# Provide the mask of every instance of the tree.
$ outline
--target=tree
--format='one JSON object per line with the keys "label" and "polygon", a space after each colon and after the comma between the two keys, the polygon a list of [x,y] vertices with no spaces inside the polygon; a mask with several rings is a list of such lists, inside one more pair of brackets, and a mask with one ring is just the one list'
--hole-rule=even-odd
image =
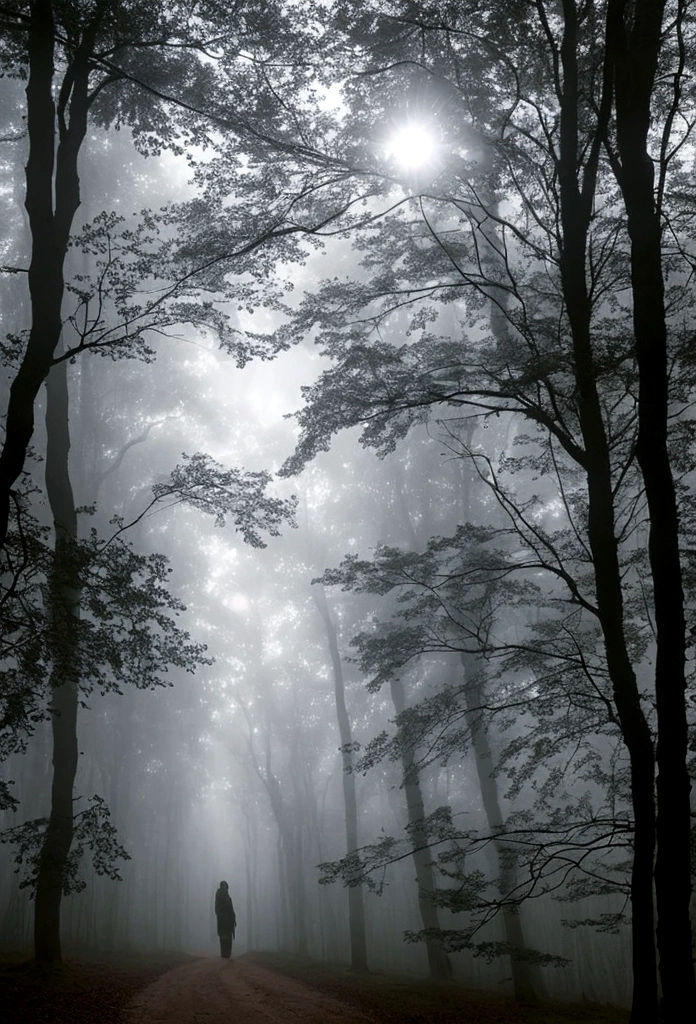
{"label": "tree", "polygon": [[[533,24],[527,6],[448,9],[398,3],[387,15],[368,2],[352,23],[342,20],[355,60],[346,68],[342,39],[333,48],[356,114],[348,130],[368,132],[385,110],[432,120],[439,135],[441,161],[410,178],[377,229],[358,236],[370,281],[327,282],[305,301],[288,330],[314,333],[334,364],[306,394],[299,447],[284,471],[294,473],[342,428],[363,423],[363,442],[388,452],[417,420],[459,409],[462,415],[518,413],[538,432],[540,460],[559,473],[559,499],[568,510],[580,549],[580,566],[591,565],[592,583],[559,565],[554,543],[539,532],[533,546],[547,570],[568,584],[568,597],[595,617],[601,629],[614,709],[630,759],[635,838],[631,888],[634,968],[633,1021],[656,1019],[657,999],[652,902],[655,822],[653,738],[635,672],[641,646],[633,643],[635,607],[625,569],[645,490],[650,524],[654,607],[665,627],[655,655],[655,694],[662,709],[657,724],[659,754],[669,759],[660,773],[674,781],[662,815],[663,852],[679,865],[679,909],[657,900],[673,929],[657,928],[667,1020],[695,1000],[688,928],[688,793],[685,704],[680,656],[684,641],[677,525],[670,466],[676,455],[667,438],[667,396],[681,394],[682,306],[661,307],[664,273],[679,283],[684,239],[678,237],[676,258],[665,265],[661,226],[669,214],[681,228],[678,156],[693,123],[681,69],[692,44],[681,7],[662,32],[663,5],[639,4],[628,29],[621,5],[585,8],[538,3]],[[677,69],[667,100],[654,75],[672,59]],[[510,493],[507,507],[533,538],[534,522]],[[506,331],[487,328],[482,314],[491,300],[498,306]],[[623,285],[632,293],[633,331],[620,321]],[[394,319],[408,310],[411,341],[400,336]],[[658,188],[653,192],[650,147],[657,148]],[[674,892],[658,870],[655,884],[670,901]],[[668,634],[671,654],[659,653]],[[669,385],[669,358],[677,368]]]}
{"label": "tree", "polygon": [[[37,652],[43,666],[51,666],[50,681],[44,699],[49,709],[53,735],[53,779],[49,820],[26,824],[32,843],[41,846],[33,862],[36,868],[35,954],[38,961],[52,962],[61,960],[60,909],[62,894],[71,891],[71,879],[77,864],[77,848],[72,848],[79,815],[75,813],[73,785],[77,766],[77,714],[79,704],[94,691],[118,690],[127,683],[145,688],[165,685],[167,671],[174,665],[190,672],[205,659],[201,645],[190,643],[188,634],[176,625],[170,613],[176,614],[182,607],[166,590],[167,562],[158,556],[139,556],[118,539],[106,547],[93,537],[81,542],[69,534],[62,521],[50,581],[50,598],[43,612],[44,625],[38,632]],[[21,831],[14,830],[4,841],[21,839]]]}
{"label": "tree", "polygon": [[[31,236],[31,260],[27,272],[31,312],[30,333],[10,389],[4,442],[0,457],[0,548],[6,543],[12,489],[22,471],[33,432],[35,399],[52,366],[63,325],[66,257],[78,224],[76,218],[80,203],[80,161],[91,128],[102,131],[128,126],[137,152],[146,156],[167,149],[180,155],[193,146],[214,148],[211,133],[221,129],[230,134],[226,147],[244,138],[258,158],[276,149],[292,158],[303,150],[296,140],[295,125],[286,123],[284,102],[271,79],[270,55],[283,45],[285,86],[295,88],[306,78],[306,66],[293,59],[298,21],[279,6],[248,4],[231,19],[228,4],[211,4],[194,19],[186,4],[159,4],[147,8],[121,1],[57,4],[47,0],[20,1],[0,7],[3,63],[10,74],[26,74],[26,119],[29,143],[25,201]],[[293,236],[312,232],[338,210],[320,210],[318,222],[296,219],[293,210],[317,183],[301,184],[297,193],[283,194],[279,203],[262,175],[246,176],[241,193],[255,188],[256,214],[237,209],[221,221],[209,195],[207,214],[199,200],[175,215],[186,240],[179,248],[178,276],[159,246],[155,254],[142,238],[129,250],[140,252],[141,264],[130,269],[137,279],[156,274],[155,267],[167,265],[173,273],[163,294],[137,307],[112,278],[113,216],[102,214],[101,248],[109,251],[95,290],[79,293],[75,321],[81,320],[78,344],[61,358],[72,359],[76,352],[104,347],[148,359],[147,332],[184,321],[205,324],[225,333],[230,347],[243,362],[254,348],[250,338],[241,342],[229,328],[227,315],[211,302],[186,303],[187,288],[195,275],[198,288],[230,293],[221,268],[277,239],[285,258],[299,258],[291,244]],[[103,288],[110,285],[119,317],[103,327]],[[211,163],[207,192],[230,194],[230,174],[221,180]],[[153,228],[150,212],[138,228]],[[259,265],[251,272],[263,281],[264,269]],[[116,259],[116,271],[123,275],[122,261]],[[238,151],[228,168],[239,164]],[[339,211],[347,206],[343,195]]]}
{"label": "tree", "polygon": [[[636,447],[649,513],[649,554],[656,626],[655,691],[657,718],[657,852],[655,868],[658,949],[666,1020],[676,1020],[685,1006],[696,1007],[696,982],[694,976],[689,909],[691,890],[691,835],[690,782],[687,764],[688,739],[685,662],[687,638],[678,504],[669,438],[670,408],[674,386],[669,377],[672,360],[670,320],[665,298],[665,277],[670,268],[664,256],[663,232],[671,214],[665,196],[668,172],[693,125],[693,110],[686,106],[684,71],[693,40],[687,32],[687,4],[669,5],[661,1],[639,3],[630,22],[624,2],[610,3],[607,14],[608,71],[613,77],[616,131],[607,148],[626,208],[626,227],[631,245],[631,279],[635,352],[638,374],[638,427]],[[665,61],[676,62],[671,95],[665,101],[656,88],[656,79]],[[665,18],[672,22],[671,46],[665,45]],[[661,117],[659,136],[651,128],[651,119],[658,110]],[[675,132],[674,119],[684,117],[687,124]],[[652,152],[658,143],[660,157],[654,161]]]}
{"label": "tree", "polygon": [[[302,760],[299,749],[301,740],[299,729],[295,726],[290,739],[289,769],[281,777],[273,767],[272,728],[277,719],[270,689],[265,689],[266,723],[263,738],[263,755],[259,756],[254,744],[254,731],[246,707],[239,703],[249,727],[248,746],[249,760],[267,795],[278,832],[277,862],[279,887],[281,941],[284,947],[297,951],[300,955],[307,955],[308,949],[307,904],[304,866],[305,862],[303,840],[308,810],[306,799],[309,795],[308,788],[302,786],[301,772]],[[289,787],[294,791],[294,799]]]}
{"label": "tree", "polygon": [[[119,3],[57,5],[39,1],[2,8],[6,60],[26,64],[29,153],[25,202],[30,226],[32,254],[28,275],[31,323],[28,340],[10,390],[4,445],[0,457],[0,546],[5,546],[12,489],[22,470],[34,427],[34,405],[41,382],[49,378],[47,482],[56,535],[49,606],[54,622],[49,662],[53,667],[51,710],[54,733],[54,778],[51,814],[43,847],[37,884],[36,949],[38,959],[60,959],[59,908],[72,837],[72,794],[77,761],[76,720],[80,686],[77,626],[81,589],[77,519],[69,472],[67,361],[88,350],[151,358],[152,350],[144,340],[148,331],[161,331],[184,321],[224,328],[226,321],[209,303],[186,304],[182,279],[157,297],[138,304],[134,286],[149,276],[167,248],[154,240],[159,227],[147,212],[133,231],[124,225],[124,218],[102,213],[77,236],[76,216],[80,202],[79,161],[90,124],[104,128],[127,121],[141,153],[206,141],[206,130],[190,103],[170,101],[178,116],[163,114],[175,82],[185,79],[193,95],[210,85],[211,71],[199,57],[206,44],[200,32],[229,27],[227,8],[211,9],[207,23],[191,23],[186,8],[167,5],[143,13]],[[177,487],[194,505],[209,506],[211,490],[220,523],[233,491],[232,514],[250,542],[262,544],[254,526],[270,512],[267,525],[290,509],[286,502],[269,503],[264,494],[268,474],[221,473],[202,457],[193,457],[184,470],[176,470],[169,488],[161,486],[154,500],[177,500]],[[94,284],[83,273],[66,282],[66,257],[73,244],[94,261]],[[58,353],[66,295],[75,296],[75,309],[67,318],[72,330],[68,350]],[[253,236],[251,251],[265,242],[269,230]],[[147,68],[147,84],[137,76]]]}
{"label": "tree", "polygon": [[51,572],[48,610],[51,620],[52,671],[50,681],[50,709],[53,743],[53,772],[50,815],[41,849],[35,896],[34,941],[35,957],[38,962],[60,961],[60,906],[74,830],[73,789],[78,760],[77,719],[80,680],[77,632],[80,613],[80,580],[77,550],[77,517],[68,468],[69,448],[67,367],[64,363],[54,369],[48,380],[46,413],[47,428],[46,487],[54,523],[54,561]]}
{"label": "tree", "polygon": [[[403,771],[403,785],[406,801],[409,834],[413,845],[413,858],[418,888],[418,900],[426,946],[431,977],[438,978],[447,978],[452,976],[452,965],[439,937],[440,923],[437,903],[435,874],[430,854],[426,823],[426,814],[419,771],[417,745],[406,741],[401,744],[401,760]],[[401,513],[401,524],[410,542],[411,549],[416,550],[418,546],[417,535],[404,493],[400,473],[395,480],[395,488]],[[407,708],[406,692],[402,676],[398,673],[393,673],[389,681],[390,693],[397,722],[405,720]]]}
{"label": "tree", "polygon": [[[438,978],[447,978],[452,976],[451,964],[440,938],[440,924],[436,899],[436,887],[430,851],[425,809],[419,775],[419,768],[415,744],[406,740],[401,746],[401,758],[403,770],[403,785],[406,801],[409,833],[418,889],[418,899],[431,977]],[[407,708],[403,681],[396,675],[390,682],[390,692],[398,722],[404,718]]]}
{"label": "tree", "polygon": [[[326,632],[333,672],[336,709],[341,745],[343,776],[343,790],[345,809],[347,858],[351,857],[358,849],[358,821],[355,779],[353,773],[353,744],[350,720],[346,706],[344,678],[336,628],[330,612],[323,588],[315,586],[312,592],[315,604],[323,621]],[[351,968],[356,971],[367,971],[367,952],[364,901],[362,885],[358,884],[349,886],[349,922],[351,949]]]}

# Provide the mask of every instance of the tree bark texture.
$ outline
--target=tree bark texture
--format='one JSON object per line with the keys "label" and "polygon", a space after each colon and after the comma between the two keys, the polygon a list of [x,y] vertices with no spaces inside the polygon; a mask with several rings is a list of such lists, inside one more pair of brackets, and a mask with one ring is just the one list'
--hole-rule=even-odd
{"label": "tree bark texture", "polygon": [[626,209],[630,241],[634,336],[639,379],[637,459],[642,473],[649,512],[649,558],[653,583],[656,636],[655,691],[658,728],[657,751],[657,850],[655,873],[659,965],[663,994],[663,1018],[666,1024],[696,1017],[696,992],[689,907],[691,895],[690,834],[690,791],[685,667],[686,635],[677,499],[668,446],[669,382],[668,336],[662,264],[662,222],[655,195],[654,168],[648,145],[654,84],[662,40],[664,0],[638,0],[629,14],[625,0],[611,3],[607,44],[613,61],[617,142],[620,170],[618,177]]}
{"label": "tree bark texture", "polygon": [[[358,850],[358,822],[355,777],[352,770],[353,755],[351,750],[352,734],[345,698],[345,683],[336,630],[323,589],[320,585],[315,585],[312,590],[314,600],[325,626],[333,672],[336,712],[342,751],[342,779],[345,811],[346,851],[348,855]],[[350,947],[351,951],[351,968],[356,971],[368,970],[366,931],[363,886],[359,884],[348,887]]]}
{"label": "tree bark texture", "polygon": [[49,821],[40,855],[36,894],[34,939],[36,960],[40,962],[61,962],[60,911],[67,863],[74,832],[73,789],[78,760],[77,719],[79,678],[76,627],[80,609],[80,588],[76,556],[77,520],[68,468],[69,448],[67,365],[62,363],[53,368],[47,383],[47,422],[46,484],[55,530],[55,557],[50,589],[53,667],[50,681],[52,689],[51,718],[53,745],[53,773]]}
{"label": "tree bark texture", "polygon": [[27,162],[25,203],[31,232],[32,252],[28,275],[31,310],[30,334],[24,356],[11,386],[7,410],[5,439],[0,456],[0,547],[4,545],[8,527],[11,489],[22,472],[34,428],[34,405],[40,386],[48,376],[61,333],[61,311],[64,293],[64,263],[74,217],[80,203],[77,160],[87,129],[89,65],[88,57],[98,22],[87,32],[64,78],[57,110],[54,100],[55,29],[51,0],[33,0],[28,36],[29,67],[26,92],[29,153]]}
{"label": "tree bark texture", "polygon": [[[574,0],[563,0],[564,31],[560,52],[563,75],[560,87],[560,156],[558,164],[562,231],[561,278],[570,330],[578,397],[578,414],[584,446],[588,502],[588,537],[593,562],[598,615],[603,635],[608,669],[623,740],[629,753],[632,801],[635,827],[634,852],[631,877],[633,994],[631,1024],[653,1024],[657,1016],[657,987],[653,903],[653,862],[655,843],[654,757],[651,732],[641,706],[639,692],[626,641],[622,581],[616,536],[613,487],[610,453],[597,384],[591,334],[592,305],[587,286],[587,253],[589,228],[603,125],[596,127],[595,145],[584,169],[582,185],[577,181],[580,156],[578,129],[580,98],[577,60],[578,26]],[[605,94],[599,114],[608,118]]]}

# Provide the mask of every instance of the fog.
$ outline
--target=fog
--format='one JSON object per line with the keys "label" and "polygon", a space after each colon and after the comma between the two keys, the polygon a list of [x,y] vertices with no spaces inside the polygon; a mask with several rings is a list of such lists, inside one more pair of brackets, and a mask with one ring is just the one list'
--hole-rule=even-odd
{"label": "fog", "polygon": [[[79,84],[67,84],[87,38],[91,4],[48,5],[55,62],[42,80],[38,35],[42,4],[16,5],[3,17],[1,293],[5,504],[0,678],[0,944],[46,962],[101,952],[178,949],[198,956],[218,955],[215,890],[227,880],[237,919],[233,952],[280,950],[373,971],[433,977],[519,998],[646,1004],[690,991],[689,791],[693,774],[693,227],[683,184],[692,173],[693,97],[683,83],[681,122],[651,90],[662,243],[641,256],[620,168],[621,100],[603,126],[596,98],[577,97],[576,158],[564,166],[560,128],[570,91],[554,90],[551,37],[529,16],[535,42],[510,38],[506,55],[462,38],[446,53],[435,21],[409,71],[412,40],[380,22],[384,5],[326,5],[323,32],[285,11],[271,42],[253,4],[233,32],[221,4],[189,23],[176,5],[156,5],[152,23],[119,5],[121,28],[95,27],[85,134],[79,139]],[[640,301],[656,258],[665,342],[648,360]],[[582,27],[580,77],[610,52],[600,28]],[[147,36],[169,15],[167,43],[150,67],[130,37]],[[475,66],[477,79],[498,82],[488,96],[461,83],[458,68]],[[21,8],[33,9],[26,50],[18,42]],[[662,44],[664,64],[679,50],[670,35]],[[664,378],[664,404],[649,387]]]}

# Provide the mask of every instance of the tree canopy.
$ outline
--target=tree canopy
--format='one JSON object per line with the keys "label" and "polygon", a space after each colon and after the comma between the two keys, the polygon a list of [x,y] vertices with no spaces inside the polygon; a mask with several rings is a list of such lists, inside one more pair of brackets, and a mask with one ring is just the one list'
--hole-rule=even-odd
{"label": "tree canopy", "polygon": [[[693,875],[693,390],[693,12],[688,0],[413,2],[177,4],[32,0],[0,5],[0,56],[8,105],[25,90],[21,119],[8,114],[5,204],[11,209],[2,267],[5,432],[0,461],[3,756],[28,753],[43,719],[51,722],[55,772],[52,810],[6,832],[37,871],[37,934],[57,933],[61,893],[74,884],[77,850],[103,822],[101,796],[80,819],[71,810],[78,769],[76,716],[91,699],[207,671],[230,706],[217,710],[276,835],[284,938],[304,951],[311,944],[307,858],[351,887],[351,950],[363,968],[368,963],[362,887],[384,891],[385,873],[413,858],[422,928],[412,914],[403,932],[426,945],[431,973],[448,976],[450,952],[510,958],[517,995],[541,991],[531,968],[567,960],[527,938],[535,901],[604,899],[576,921],[611,933],[630,926],[634,1024],[679,1020],[695,1002],[690,904]],[[346,844],[326,853],[318,782],[313,773],[329,762],[343,776]],[[361,775],[369,804],[397,778],[406,803],[389,827],[359,824]],[[313,729],[328,713],[308,678],[333,690],[342,754],[332,762]],[[271,440],[261,440],[281,390],[297,410]],[[244,806],[248,882],[254,873],[251,796]],[[213,602],[218,576],[236,596],[220,599],[236,635]],[[0,806],[17,807],[10,783],[0,782]],[[169,577],[200,610],[189,616]],[[323,922],[331,896],[312,895]],[[182,346],[207,354],[212,374]],[[279,603],[267,601],[256,565]],[[478,797],[462,805],[475,777]],[[256,422],[241,416],[256,401]]]}

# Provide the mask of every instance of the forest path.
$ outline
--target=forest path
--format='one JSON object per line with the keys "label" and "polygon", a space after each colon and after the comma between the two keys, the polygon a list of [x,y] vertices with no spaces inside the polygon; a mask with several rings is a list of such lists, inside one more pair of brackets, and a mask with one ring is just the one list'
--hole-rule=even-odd
{"label": "forest path", "polygon": [[335,1024],[369,1024],[370,1019],[355,1009],[300,983],[291,980],[242,956],[238,959],[204,958],[174,969],[164,974],[135,997],[124,1011],[122,1024],[230,1024],[231,1020],[239,1024]]}

